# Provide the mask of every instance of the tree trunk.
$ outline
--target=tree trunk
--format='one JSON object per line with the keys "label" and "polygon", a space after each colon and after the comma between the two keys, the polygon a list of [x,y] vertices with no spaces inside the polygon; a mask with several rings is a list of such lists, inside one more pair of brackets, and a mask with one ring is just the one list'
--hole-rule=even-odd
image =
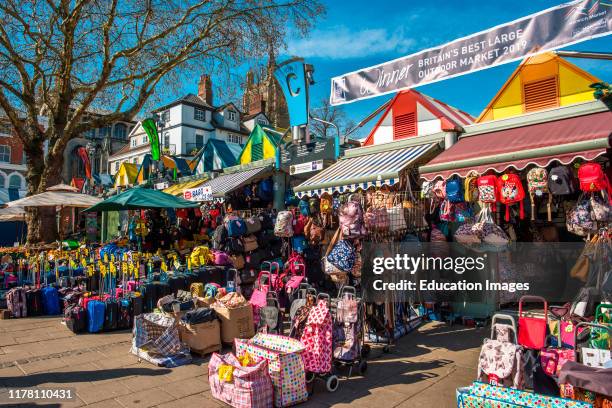
{"label": "tree trunk", "polygon": [[[44,192],[47,188],[62,182],[61,177],[61,173],[63,165],[63,155],[52,155],[52,146],[48,147],[49,153],[46,161],[45,158],[45,152],[41,143],[33,143],[23,146],[27,156],[27,173],[26,178],[28,185],[28,195],[38,194]],[[26,214],[27,230],[27,244],[47,243],[56,241],[58,237],[57,221],[55,208],[47,207],[40,207],[38,208],[28,208]]]}

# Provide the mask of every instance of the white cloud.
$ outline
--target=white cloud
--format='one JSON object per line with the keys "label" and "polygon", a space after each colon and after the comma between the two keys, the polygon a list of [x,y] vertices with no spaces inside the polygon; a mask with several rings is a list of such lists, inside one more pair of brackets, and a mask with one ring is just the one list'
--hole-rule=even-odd
{"label": "white cloud", "polygon": [[344,26],[337,26],[328,29],[320,30],[314,30],[309,37],[297,39],[290,41],[287,47],[288,54],[307,58],[316,57],[320,58],[341,59],[358,58],[393,52],[399,54],[407,53],[417,42],[408,36],[402,28],[391,31],[383,28],[352,30]]}

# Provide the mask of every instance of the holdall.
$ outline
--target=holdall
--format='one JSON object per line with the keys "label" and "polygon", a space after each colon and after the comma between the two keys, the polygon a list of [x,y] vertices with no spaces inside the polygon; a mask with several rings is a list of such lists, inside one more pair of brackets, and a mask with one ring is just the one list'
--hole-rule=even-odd
{"label": "holdall", "polygon": [[251,340],[235,339],[236,353],[239,359],[247,353],[258,361],[266,360],[268,364],[268,371],[274,387],[274,406],[278,408],[297,404],[308,400],[308,393],[306,387],[305,372],[302,354],[304,350],[304,345],[296,339],[279,335],[258,333]]}
{"label": "holdall", "polygon": [[456,392],[457,407],[460,408],[560,408],[594,408],[589,403],[562,398],[543,395],[527,391],[520,391],[512,388],[496,386],[479,382],[474,382],[471,386],[458,388]]}
{"label": "holdall", "polygon": [[353,268],[355,261],[355,250],[351,243],[347,241],[342,239],[337,242],[333,247],[330,252],[327,256],[327,260],[331,263],[337,268],[344,272],[350,272]]}
{"label": "holdall", "polygon": [[[236,408],[270,408],[273,404],[273,387],[271,379],[268,373],[268,366],[267,361],[263,359],[253,365],[243,366],[237,358],[231,353],[222,355],[214,352],[208,364],[208,377],[212,396],[217,399]],[[226,381],[219,375],[223,367],[231,367],[231,371],[232,381]]]}
{"label": "holdall", "polygon": [[[519,302],[518,339],[519,344],[527,348],[539,350],[545,347],[546,341],[546,336],[548,320],[548,303],[543,297],[527,295],[520,297]],[[529,300],[544,303],[544,318],[523,316],[523,303]]]}

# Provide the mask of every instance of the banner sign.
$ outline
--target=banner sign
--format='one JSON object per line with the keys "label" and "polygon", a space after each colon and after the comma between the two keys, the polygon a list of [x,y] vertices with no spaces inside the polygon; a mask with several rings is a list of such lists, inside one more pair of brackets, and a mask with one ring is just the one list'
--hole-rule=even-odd
{"label": "banner sign", "polygon": [[305,173],[322,170],[324,165],[322,160],[315,160],[317,161],[312,161],[304,163],[293,165],[290,166],[290,175]]}
{"label": "banner sign", "polygon": [[288,106],[290,125],[295,126],[304,125],[308,123],[308,89],[304,63],[302,59],[296,58],[284,62],[278,65],[275,71],[274,75],[283,92]]}
{"label": "banner sign", "polygon": [[212,186],[202,186],[196,188],[185,190],[183,194],[185,199],[191,201],[213,201]]}
{"label": "banner sign", "polygon": [[378,65],[332,78],[330,104],[337,105],[352,102],[443,80],[514,61],[539,53],[565,47],[572,44],[607,35],[612,31],[612,3],[606,0],[580,0],[547,9],[538,13],[462,38],[446,44]]}

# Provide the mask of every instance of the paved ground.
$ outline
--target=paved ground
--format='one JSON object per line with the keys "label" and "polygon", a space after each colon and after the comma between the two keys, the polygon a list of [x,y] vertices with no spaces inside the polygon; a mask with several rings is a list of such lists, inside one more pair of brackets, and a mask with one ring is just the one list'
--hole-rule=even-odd
{"label": "paved ground", "polygon": [[[70,407],[82,406],[111,408],[116,407],[218,407],[223,405],[212,398],[207,379],[206,359],[195,359],[193,364],[172,369],[158,368],[146,362],[139,363],[137,358],[128,353],[131,335],[128,331],[93,335],[74,335],[61,325],[57,317],[0,320],[0,401],[5,402],[9,387],[74,387],[78,399],[69,403],[56,404],[22,405],[27,406]],[[331,394],[326,392],[323,383],[317,383],[313,397],[303,407],[351,406],[418,407],[453,407],[456,387],[469,384],[475,378],[477,355],[487,329],[467,329],[461,326],[448,327],[442,324],[430,323],[402,339],[386,354],[373,349],[366,375],[342,381],[338,392]]]}

